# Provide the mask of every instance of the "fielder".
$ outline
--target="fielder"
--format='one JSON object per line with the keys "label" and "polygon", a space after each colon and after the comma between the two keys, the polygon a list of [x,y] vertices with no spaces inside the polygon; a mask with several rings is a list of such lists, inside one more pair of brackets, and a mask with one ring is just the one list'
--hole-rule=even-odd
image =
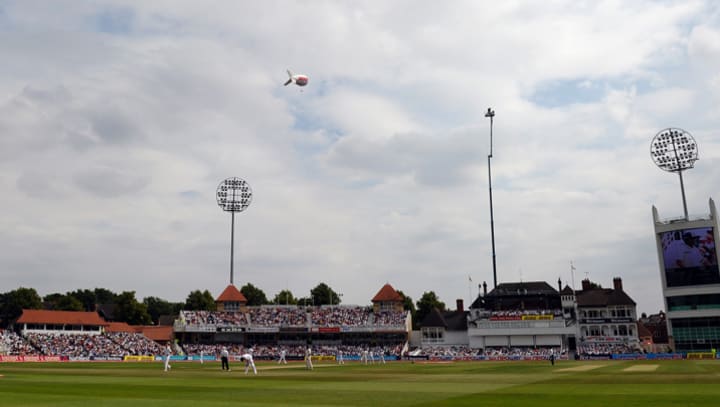
{"label": "fielder", "polygon": [[256,367],[254,363],[252,355],[248,353],[244,354],[239,358],[244,361],[245,361],[245,374],[247,375],[250,368],[251,366],[255,375],[257,375],[257,372]]}
{"label": "fielder", "polygon": [[172,352],[171,347],[168,345],[166,345],[165,353],[164,370],[166,372],[171,369],[171,365],[169,363]]}
{"label": "fielder", "polygon": [[310,347],[308,346],[306,350],[305,356],[306,368],[308,370],[313,370],[312,357],[312,352]]}

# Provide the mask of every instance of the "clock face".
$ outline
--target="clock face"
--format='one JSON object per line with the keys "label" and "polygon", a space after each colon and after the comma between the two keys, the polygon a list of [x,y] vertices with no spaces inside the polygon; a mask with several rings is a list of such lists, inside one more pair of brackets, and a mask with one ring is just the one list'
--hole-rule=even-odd
{"label": "clock face", "polygon": [[698,150],[697,145],[693,137],[687,131],[676,128],[668,128],[661,131],[656,135],[651,144],[651,156],[656,165],[662,169],[669,172],[675,172],[682,171],[686,169],[693,168],[695,160],[698,160]]}
{"label": "clock face", "polygon": [[218,185],[216,196],[218,204],[224,211],[233,212],[242,212],[249,206],[252,200],[252,191],[248,183],[244,180],[236,177],[225,179],[219,186]]}

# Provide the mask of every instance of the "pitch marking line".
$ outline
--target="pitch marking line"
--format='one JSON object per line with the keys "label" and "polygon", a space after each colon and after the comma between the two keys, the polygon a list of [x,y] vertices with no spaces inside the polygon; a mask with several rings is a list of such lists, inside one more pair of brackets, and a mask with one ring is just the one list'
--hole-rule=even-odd
{"label": "pitch marking line", "polygon": [[649,372],[657,370],[658,366],[660,365],[635,365],[624,369],[623,371],[628,372]]}
{"label": "pitch marking line", "polygon": [[[305,368],[305,364],[297,364],[295,365],[288,365],[272,366],[268,366],[258,367],[258,371],[263,370],[289,369],[295,368],[296,369],[301,368]],[[325,364],[321,365],[315,365],[312,367],[317,368],[323,368],[339,366],[344,366],[342,365]]]}
{"label": "pitch marking line", "polygon": [[606,366],[604,365],[581,365],[583,366],[578,366],[570,368],[566,368],[557,370],[557,372],[581,372],[593,370],[599,368]]}

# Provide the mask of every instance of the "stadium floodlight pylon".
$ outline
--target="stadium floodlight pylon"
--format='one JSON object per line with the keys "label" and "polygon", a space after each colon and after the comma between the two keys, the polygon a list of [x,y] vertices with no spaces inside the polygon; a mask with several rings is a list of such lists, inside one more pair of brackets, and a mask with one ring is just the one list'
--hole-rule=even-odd
{"label": "stadium floodlight pylon", "polygon": [[698,160],[698,147],[696,142],[690,133],[682,129],[676,128],[667,128],[657,133],[651,143],[650,151],[651,157],[656,165],[662,170],[670,172],[676,172],[679,174],[682,198],[685,220],[689,220],[682,173],[685,169],[690,169],[694,167],[694,162]]}
{"label": "stadium floodlight pylon", "polygon": [[248,208],[252,200],[253,193],[248,183],[243,179],[236,177],[230,177],[221,182],[217,188],[216,196],[217,202],[221,209],[231,213],[231,239],[230,262],[230,284],[234,284],[234,222],[236,212],[241,212]]}

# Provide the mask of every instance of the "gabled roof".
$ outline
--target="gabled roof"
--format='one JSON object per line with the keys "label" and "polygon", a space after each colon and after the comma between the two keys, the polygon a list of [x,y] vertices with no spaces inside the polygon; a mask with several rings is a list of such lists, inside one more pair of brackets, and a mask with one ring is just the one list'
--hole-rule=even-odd
{"label": "gabled roof", "polygon": [[597,288],[590,288],[592,289],[579,291],[576,294],[577,302],[578,306],[587,307],[603,307],[611,305],[637,305],[624,291],[620,290]]}
{"label": "gabled roof", "polygon": [[388,283],[383,286],[373,298],[371,302],[375,303],[376,302],[403,302],[402,296]]}
{"label": "gabled roof", "polygon": [[247,299],[233,284],[229,284],[216,300],[216,302],[236,302],[247,303]]}
{"label": "gabled roof", "polygon": [[653,334],[641,321],[638,321],[637,328],[638,326],[638,337],[641,338],[652,338]]}
{"label": "gabled roof", "polygon": [[562,290],[560,293],[562,295],[574,295],[574,292],[572,288],[568,285],[566,285]]}
{"label": "gabled roof", "polygon": [[64,311],[44,310],[34,310],[24,309],[20,318],[16,321],[22,324],[26,323],[31,324],[56,324],[73,325],[96,326],[105,326],[109,324],[104,320],[95,312]]}
{"label": "gabled roof", "polygon": [[442,327],[447,328],[448,325],[440,311],[435,307],[433,307],[429,314],[422,320],[420,325],[423,327]]}
{"label": "gabled roof", "polygon": [[434,307],[431,311],[421,322],[420,327],[442,327],[450,331],[467,331],[467,311],[460,312],[458,311],[441,311]]}
{"label": "gabled roof", "polygon": [[101,317],[108,321],[114,321],[114,313],[117,307],[116,304],[109,303],[111,304],[96,304],[96,310]]}

